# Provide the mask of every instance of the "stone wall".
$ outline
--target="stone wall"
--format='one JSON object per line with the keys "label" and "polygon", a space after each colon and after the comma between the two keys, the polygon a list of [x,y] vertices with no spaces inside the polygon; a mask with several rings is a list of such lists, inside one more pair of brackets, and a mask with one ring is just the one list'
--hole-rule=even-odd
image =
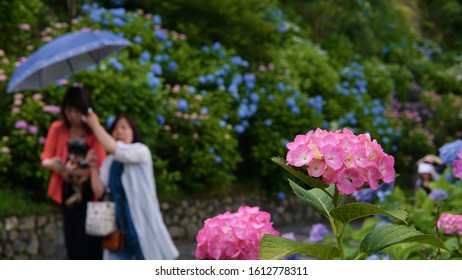
{"label": "stone wall", "polygon": [[[313,214],[312,210],[295,197],[278,201],[274,201],[258,196],[250,197],[239,196],[220,199],[196,200],[184,200],[176,202],[161,202],[161,209],[164,216],[164,220],[174,241],[182,242],[189,241],[193,242],[198,231],[203,225],[203,221],[208,218],[227,211],[234,212],[242,205],[259,206],[261,210],[270,212],[276,229],[280,226],[302,223],[311,224],[319,220],[321,216]],[[62,229],[63,222],[60,214],[51,214],[46,216],[8,217],[0,220],[0,259],[66,259],[64,240]]]}

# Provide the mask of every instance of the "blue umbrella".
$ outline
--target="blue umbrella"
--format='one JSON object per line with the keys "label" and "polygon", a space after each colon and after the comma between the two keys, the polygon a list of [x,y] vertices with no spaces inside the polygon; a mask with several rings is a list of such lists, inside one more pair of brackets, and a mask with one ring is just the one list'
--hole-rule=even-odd
{"label": "blue umbrella", "polygon": [[7,92],[29,89],[38,89],[78,71],[89,67],[96,64],[105,58],[113,52],[118,50],[131,44],[129,41],[108,31],[98,30],[96,31],[80,31],[63,35],[44,45],[26,59],[26,61],[16,68],[10,80],[7,88]]}

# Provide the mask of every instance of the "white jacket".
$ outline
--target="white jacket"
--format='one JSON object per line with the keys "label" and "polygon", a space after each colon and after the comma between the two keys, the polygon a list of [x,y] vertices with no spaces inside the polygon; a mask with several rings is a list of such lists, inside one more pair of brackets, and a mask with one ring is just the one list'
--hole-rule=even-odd
{"label": "white jacket", "polygon": [[109,171],[114,159],[124,164],[124,168],[121,179],[124,190],[127,198],[130,214],[133,221],[143,255],[147,260],[154,259],[165,260],[176,259],[179,253],[173,242],[162,217],[157,197],[153,170],[151,153],[148,147],[141,143],[126,144],[118,140],[114,155],[109,155],[104,161],[100,169],[100,179],[106,187],[109,180]]}

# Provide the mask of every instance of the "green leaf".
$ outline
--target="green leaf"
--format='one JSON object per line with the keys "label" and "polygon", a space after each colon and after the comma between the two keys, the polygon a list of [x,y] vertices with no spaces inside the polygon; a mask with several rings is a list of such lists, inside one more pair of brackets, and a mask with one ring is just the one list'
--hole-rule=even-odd
{"label": "green leaf", "polygon": [[265,234],[260,242],[260,260],[277,260],[290,255],[298,253],[298,254],[309,255],[313,256],[319,259],[332,259],[339,258],[340,256],[338,249],[334,246],[320,243],[308,244],[301,243],[296,241],[276,236]]}
{"label": "green leaf", "polygon": [[356,219],[372,215],[382,215],[389,216],[395,218],[404,222],[407,216],[407,212],[401,209],[397,209],[385,210],[374,205],[362,202],[354,202],[356,203],[351,203],[341,206],[335,208],[330,211],[330,215],[334,218],[344,223],[348,223]]}
{"label": "green leaf", "polygon": [[[334,206],[333,199],[329,196],[323,191],[319,189],[315,189],[307,190],[303,188],[293,181],[289,179],[289,183],[293,190],[296,195],[311,207],[329,218],[330,216],[329,212]],[[333,195],[335,188],[334,184],[326,189],[331,195]]]}
{"label": "green leaf", "polygon": [[280,157],[273,157],[272,160],[274,162],[292,174],[310,187],[313,188],[327,188],[329,185],[325,183],[321,180],[316,178],[311,177],[297,170],[293,167],[289,165],[287,165],[287,161],[284,159]]}
{"label": "green leaf", "polygon": [[365,253],[370,253],[374,252],[379,251],[389,246],[396,244],[402,243],[413,242],[427,244],[446,249],[445,244],[439,239],[431,235],[424,234],[414,228],[400,225],[384,225],[373,229],[367,234],[361,243],[360,248],[360,252]]}

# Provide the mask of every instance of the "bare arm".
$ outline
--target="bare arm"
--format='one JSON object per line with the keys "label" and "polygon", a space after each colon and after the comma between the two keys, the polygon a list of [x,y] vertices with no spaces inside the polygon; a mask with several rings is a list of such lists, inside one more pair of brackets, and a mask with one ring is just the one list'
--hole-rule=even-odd
{"label": "bare arm", "polygon": [[94,194],[99,198],[103,197],[104,191],[104,186],[99,177],[98,167],[97,162],[96,154],[93,150],[89,150],[86,157],[87,162],[89,163],[91,176],[91,186]]}
{"label": "bare arm", "polygon": [[86,122],[93,132],[94,134],[105,149],[109,154],[114,154],[116,147],[116,141],[104,128],[100,123],[99,120],[98,116],[93,112],[89,112],[87,116],[86,117]]}

